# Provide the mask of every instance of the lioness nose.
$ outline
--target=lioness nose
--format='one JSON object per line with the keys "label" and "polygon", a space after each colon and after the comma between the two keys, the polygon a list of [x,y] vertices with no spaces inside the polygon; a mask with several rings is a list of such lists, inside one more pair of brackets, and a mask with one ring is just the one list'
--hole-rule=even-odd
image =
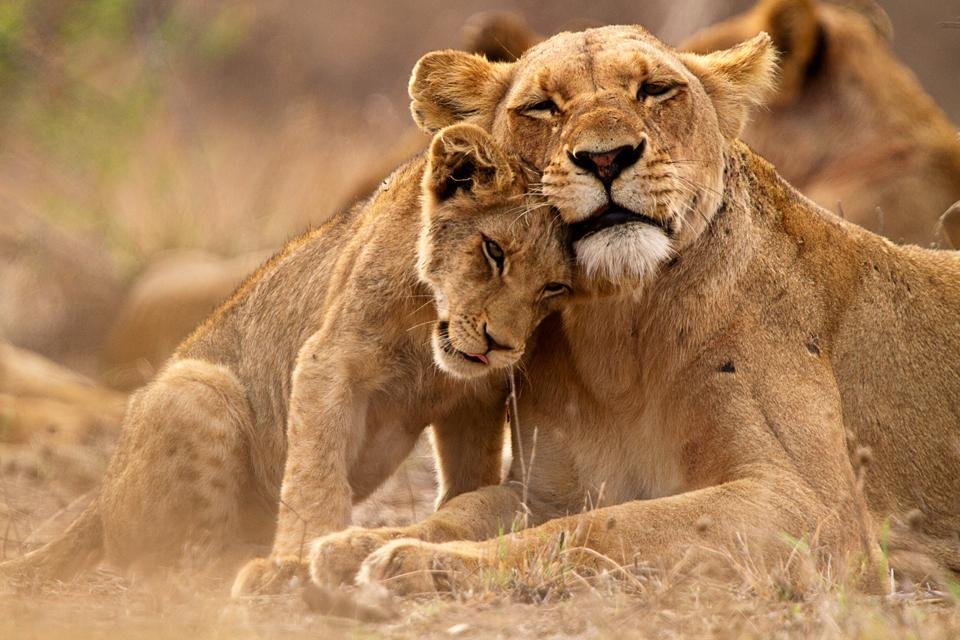
{"label": "lioness nose", "polygon": [[645,147],[645,140],[636,146],[626,145],[607,151],[600,152],[584,151],[569,154],[570,160],[577,166],[592,172],[603,184],[609,184],[620,175],[622,171],[636,163],[642,155]]}

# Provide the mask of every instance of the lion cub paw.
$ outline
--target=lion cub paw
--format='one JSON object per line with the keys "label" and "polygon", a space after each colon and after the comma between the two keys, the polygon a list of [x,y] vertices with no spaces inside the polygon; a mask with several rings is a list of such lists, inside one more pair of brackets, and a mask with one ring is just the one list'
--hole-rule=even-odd
{"label": "lion cub paw", "polygon": [[430,543],[414,539],[399,539],[382,546],[365,559],[357,575],[357,585],[380,584],[396,595],[408,596],[441,593],[477,587],[480,565],[477,559],[457,552],[447,545]]}
{"label": "lion cub paw", "polygon": [[296,557],[288,556],[277,558],[258,558],[250,561],[241,569],[234,581],[231,591],[231,597],[238,598],[260,595],[275,595],[280,593],[292,591],[304,583],[308,575],[308,569],[306,564]]}
{"label": "lion cub paw", "polygon": [[310,574],[315,584],[323,586],[338,586],[344,584],[352,584],[361,564],[367,556],[391,540],[403,536],[402,530],[393,528],[367,529],[359,527],[351,527],[342,531],[319,538],[312,543],[308,559]]}

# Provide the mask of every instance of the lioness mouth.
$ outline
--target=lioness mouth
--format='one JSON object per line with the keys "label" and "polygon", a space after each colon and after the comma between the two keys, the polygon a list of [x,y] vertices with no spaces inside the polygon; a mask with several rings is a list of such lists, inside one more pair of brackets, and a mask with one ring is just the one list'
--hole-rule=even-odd
{"label": "lioness mouth", "polygon": [[630,223],[644,223],[658,228],[669,236],[670,232],[664,221],[659,220],[643,214],[633,212],[617,205],[607,204],[590,217],[582,221],[570,225],[571,240],[575,242],[608,228],[619,225]]}

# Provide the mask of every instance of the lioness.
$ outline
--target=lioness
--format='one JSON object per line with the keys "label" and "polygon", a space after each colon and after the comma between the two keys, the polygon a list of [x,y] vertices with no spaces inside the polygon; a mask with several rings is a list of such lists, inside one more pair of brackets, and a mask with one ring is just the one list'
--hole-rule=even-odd
{"label": "lioness", "polygon": [[541,199],[528,197],[524,170],[497,148],[483,129],[464,123],[439,131],[428,154],[400,169],[371,202],[294,241],[266,265],[182,345],[155,380],[131,399],[121,439],[96,502],[56,541],[2,567],[3,571],[48,576],[74,572],[102,555],[115,565],[137,569],[174,564],[185,548],[198,546],[215,557],[228,559],[248,544],[268,544],[276,528],[270,560],[253,562],[240,575],[235,590],[240,593],[270,588],[297,567],[302,542],[349,525],[352,503],[364,499],[397,468],[426,426],[432,423],[439,470],[441,503],[463,492],[500,481],[506,392],[505,377],[490,374],[518,363],[532,330],[570,289],[563,229]]}
{"label": "lioness", "polygon": [[[776,93],[743,132],[743,139],[776,166],[779,172],[811,199],[858,224],[898,242],[926,245],[939,240],[937,217],[960,196],[960,141],[956,128],[923,89],[912,72],[895,57],[890,47],[891,31],[888,18],[878,5],[869,10],[813,0],[761,0],[752,10],[694,34],[680,45],[682,49],[704,54],[729,47],[765,30],[771,37],[780,55]],[[477,16],[468,33],[480,34],[467,41],[494,58],[508,61],[543,39],[520,19],[494,13]],[[509,49],[496,45],[509,42]]]}
{"label": "lioness", "polygon": [[[508,483],[457,496],[421,523],[402,528],[348,530],[316,540],[310,552],[311,576],[320,583],[348,580],[380,580],[396,591],[468,586],[483,580],[488,568],[522,571],[531,553],[555,554],[580,567],[678,560],[689,548],[738,542],[767,561],[786,558],[788,536],[819,543],[838,563],[849,552],[879,557],[875,531],[888,516],[917,508],[915,549],[960,570],[956,536],[960,521],[960,257],[953,252],[898,246],[817,207],[778,176],[773,167],[737,140],[750,108],[770,87],[777,57],[766,33],[731,49],[703,55],[675,51],[638,26],[613,26],[553,36],[510,65],[455,51],[432,52],[419,61],[410,83],[413,117],[427,131],[465,120],[485,126],[503,144],[543,171],[543,191],[571,227],[579,269],[601,286],[618,285],[621,294],[566,308],[541,326],[519,402],[519,438]],[[873,454],[863,494],[856,489],[854,471],[855,447],[869,447]],[[522,510],[534,526],[501,537]]]}

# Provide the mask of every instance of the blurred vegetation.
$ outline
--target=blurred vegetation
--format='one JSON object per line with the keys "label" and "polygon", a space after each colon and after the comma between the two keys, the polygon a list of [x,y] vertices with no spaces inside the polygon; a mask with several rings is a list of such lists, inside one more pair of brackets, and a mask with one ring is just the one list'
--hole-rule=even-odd
{"label": "blurred vegetation", "polygon": [[[231,55],[248,35],[248,15],[234,7],[221,7],[200,19],[185,12],[179,4],[133,0],[87,0],[83,2],[8,0],[0,4],[0,116],[4,130],[29,139],[48,160],[67,166],[80,179],[103,185],[124,180],[144,129],[159,108],[166,89],[164,67],[213,65]],[[42,204],[45,214],[56,220],[99,232],[113,244],[125,245],[121,229],[102,201],[82,201],[51,188]]]}

